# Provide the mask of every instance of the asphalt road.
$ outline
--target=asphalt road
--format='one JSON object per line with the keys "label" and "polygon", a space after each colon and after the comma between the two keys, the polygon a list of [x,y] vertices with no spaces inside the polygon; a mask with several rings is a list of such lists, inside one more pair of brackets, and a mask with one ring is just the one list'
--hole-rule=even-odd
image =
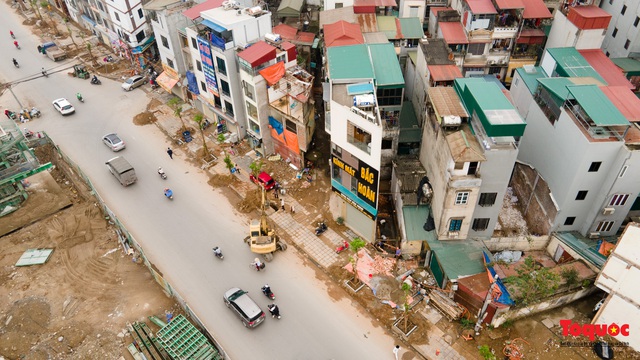
{"label": "asphalt road", "polygon": [[[126,93],[120,87],[120,83],[103,78],[100,86],[66,75],[70,62],[55,62],[35,52],[40,40],[21,25],[22,19],[3,2],[0,14],[0,41],[3,45],[3,53],[0,57],[0,74],[4,83],[36,78],[13,86],[13,90],[23,105],[36,106],[43,112],[42,117],[24,125],[33,131],[45,130],[54,140],[90,177],[101,195],[145,249],[148,257],[188,303],[232,359],[393,359],[394,340],[371,321],[367,314],[354,306],[342,290],[332,290],[329,296],[326,280],[291,247],[284,253],[279,252],[264,272],[256,272],[248,266],[254,257],[242,241],[248,230],[248,220],[244,215],[236,214],[224,196],[208,187],[204,173],[185,162],[187,154],[176,148],[172,161],[165,152],[170,142],[154,125],[135,126],[131,118],[145,109],[148,99],[142,88]],[[244,328],[238,318],[223,304],[222,295],[228,288],[236,286],[248,290],[255,301],[265,310],[269,300],[261,294],[260,288],[265,282],[271,285],[283,316],[280,321],[268,317],[262,325],[252,330]],[[109,172],[103,162],[116,155],[100,142],[103,134],[116,131],[125,141],[128,147],[118,154],[126,157],[135,167],[139,181],[124,189]],[[51,101],[64,96],[76,107],[76,114],[64,117],[52,108]],[[16,110],[19,106],[7,90],[0,99],[1,106]],[[222,261],[212,256],[211,247],[220,246],[226,258]],[[15,49],[9,34],[10,28],[16,34],[22,50]],[[173,188],[174,200],[170,201],[163,196],[163,187]],[[162,180],[155,171],[161,165],[168,175],[168,180]],[[43,66],[52,74],[48,78],[38,77]],[[81,92],[87,100],[80,104],[75,98],[75,92]],[[10,57],[15,57],[20,63],[20,69],[14,68]]]}

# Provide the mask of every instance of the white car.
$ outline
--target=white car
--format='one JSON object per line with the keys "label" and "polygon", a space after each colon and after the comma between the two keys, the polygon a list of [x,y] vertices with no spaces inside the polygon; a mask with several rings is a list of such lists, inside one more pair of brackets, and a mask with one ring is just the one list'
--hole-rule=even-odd
{"label": "white car", "polygon": [[102,141],[113,151],[116,152],[121,150],[125,148],[126,147],[125,143],[118,135],[114,133],[104,135]]}
{"label": "white car", "polygon": [[60,98],[53,101],[52,103],[55,109],[61,113],[62,115],[66,115],[71,114],[75,112],[74,108],[68,100],[64,98]]}
{"label": "white car", "polygon": [[136,75],[127,79],[122,85],[123,90],[128,91],[130,91],[144,84],[146,81],[145,77],[141,75]]}

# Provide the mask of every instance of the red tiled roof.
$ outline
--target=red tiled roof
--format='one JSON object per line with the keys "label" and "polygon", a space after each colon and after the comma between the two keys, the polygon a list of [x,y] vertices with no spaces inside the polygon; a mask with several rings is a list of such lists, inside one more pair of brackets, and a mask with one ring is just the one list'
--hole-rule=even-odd
{"label": "red tiled roof", "polygon": [[490,0],[466,0],[466,1],[470,8],[473,14],[498,14],[494,6]]}
{"label": "red tiled roof", "polygon": [[462,78],[463,76],[459,68],[455,65],[428,65],[428,69],[431,77],[435,82],[442,81],[451,81],[457,78]]}
{"label": "red tiled roof", "polygon": [[599,87],[602,91],[616,107],[625,117],[629,122],[640,122],[640,99],[630,90],[624,86],[603,86]]}
{"label": "red tiled roof", "polygon": [[429,10],[436,16],[437,16],[439,11],[454,10],[453,8],[449,7],[433,7]]}
{"label": "red tiled roof", "polygon": [[244,50],[238,54],[239,57],[247,62],[253,67],[255,67],[266,62],[270,60],[275,59],[276,55],[276,48],[270,45],[263,41],[259,41],[248,48]]}
{"label": "red tiled roof", "polygon": [[300,45],[312,45],[315,39],[315,34],[310,32],[298,32],[298,33],[295,40],[292,40],[295,42]]}
{"label": "red tiled roof", "polygon": [[354,0],[354,7],[361,6],[371,6],[382,7],[380,6],[387,7],[393,7],[397,6],[397,4],[395,0]]}
{"label": "red tiled roof", "polygon": [[510,9],[522,9],[525,7],[523,1],[521,0],[496,0],[496,4],[498,8],[499,9],[503,10]]}
{"label": "red tiled roof", "polygon": [[204,11],[216,8],[221,6],[224,0],[208,0],[208,1],[198,4],[183,12],[182,14],[192,20],[194,20],[200,17],[200,13]]}
{"label": "red tiled roof", "polygon": [[625,86],[632,91],[635,87],[624,75],[621,69],[614,64],[600,49],[583,49],[585,50],[577,50],[585,59],[598,73],[607,83],[610,86]]}
{"label": "red tiled roof", "polygon": [[443,22],[438,24],[442,32],[444,40],[448,45],[455,44],[469,44],[466,34],[460,22]]}
{"label": "red tiled roof", "polygon": [[284,40],[291,40],[295,39],[297,33],[297,29],[296,28],[286,24],[280,24],[272,28],[272,33],[279,34],[282,38]]}
{"label": "red tiled roof", "polygon": [[324,26],[324,35],[326,47],[364,44],[364,40],[359,24],[353,24],[342,20],[332,24],[328,24]]}
{"label": "red tiled roof", "polygon": [[551,18],[553,17],[551,13],[546,6],[543,0],[527,0],[523,1],[525,9],[524,8],[523,19],[536,19]]}
{"label": "red tiled roof", "polygon": [[295,48],[296,46],[290,42],[284,41],[281,45],[283,50],[287,51],[292,48]]}

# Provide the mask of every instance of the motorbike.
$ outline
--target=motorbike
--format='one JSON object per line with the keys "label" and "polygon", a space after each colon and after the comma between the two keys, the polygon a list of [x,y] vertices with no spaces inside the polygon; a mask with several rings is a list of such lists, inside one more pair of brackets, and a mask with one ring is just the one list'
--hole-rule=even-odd
{"label": "motorbike", "polygon": [[215,256],[222,260],[224,259],[224,256],[221,251],[219,247],[218,248],[217,246],[212,249]]}
{"label": "motorbike", "polygon": [[254,261],[255,262],[250,263],[250,266],[257,271],[260,271],[265,269],[266,265],[262,262],[261,263],[257,257]]}
{"label": "motorbike", "polygon": [[15,34],[11,31],[10,30],[10,34],[13,39],[16,39]]}
{"label": "motorbike", "polygon": [[318,236],[325,232],[328,229],[326,224],[325,225],[324,221],[318,223],[318,227],[315,230],[315,235]]}
{"label": "motorbike", "polygon": [[166,180],[167,178],[167,176],[164,170],[160,167],[159,167],[157,172],[158,172],[159,176],[160,175],[162,179]]}
{"label": "motorbike", "polygon": [[43,76],[48,77],[48,75],[47,71],[43,68],[41,72]]}
{"label": "motorbike", "polygon": [[279,309],[277,305],[275,304],[268,304],[267,307],[273,318],[277,318],[280,319],[281,317]]}
{"label": "motorbike", "polygon": [[101,85],[101,80],[99,80],[95,75],[90,81],[91,84],[96,85]]}
{"label": "motorbike", "polygon": [[5,111],[5,115],[9,118],[13,120],[17,120],[17,114],[14,112],[7,109]]}
{"label": "motorbike", "polygon": [[275,295],[271,290],[271,289],[268,284],[265,284],[261,289],[263,294],[272,300],[275,300]]}
{"label": "motorbike", "polygon": [[337,247],[336,248],[336,253],[338,254],[348,249],[349,247],[349,243],[345,240],[343,240],[343,244]]}
{"label": "motorbike", "polygon": [[40,110],[35,107],[32,107],[31,110],[25,109],[24,108],[23,113],[28,111],[31,118],[37,118],[41,116],[41,114]]}
{"label": "motorbike", "polygon": [[27,139],[32,137],[36,134],[34,132],[26,128],[25,128],[23,132],[24,135]]}
{"label": "motorbike", "polygon": [[164,194],[169,200],[173,200],[173,193],[171,189],[167,188],[164,189]]}
{"label": "motorbike", "polygon": [[13,63],[16,68],[19,68],[20,67],[19,64],[16,59],[13,59]]}
{"label": "motorbike", "polygon": [[83,97],[79,92],[77,95],[77,99],[81,102],[83,103],[84,101]]}
{"label": "motorbike", "polygon": [[14,41],[14,44],[17,49],[21,49],[17,41]]}

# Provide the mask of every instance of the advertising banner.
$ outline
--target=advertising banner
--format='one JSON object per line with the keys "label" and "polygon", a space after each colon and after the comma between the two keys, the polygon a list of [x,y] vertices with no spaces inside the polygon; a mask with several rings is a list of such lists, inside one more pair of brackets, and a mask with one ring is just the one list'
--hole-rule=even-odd
{"label": "advertising banner", "polygon": [[200,52],[202,64],[203,71],[205,76],[206,84],[209,92],[216,96],[219,96],[219,92],[215,73],[215,69],[212,56],[211,48],[208,42],[204,39],[197,37],[198,47]]}

